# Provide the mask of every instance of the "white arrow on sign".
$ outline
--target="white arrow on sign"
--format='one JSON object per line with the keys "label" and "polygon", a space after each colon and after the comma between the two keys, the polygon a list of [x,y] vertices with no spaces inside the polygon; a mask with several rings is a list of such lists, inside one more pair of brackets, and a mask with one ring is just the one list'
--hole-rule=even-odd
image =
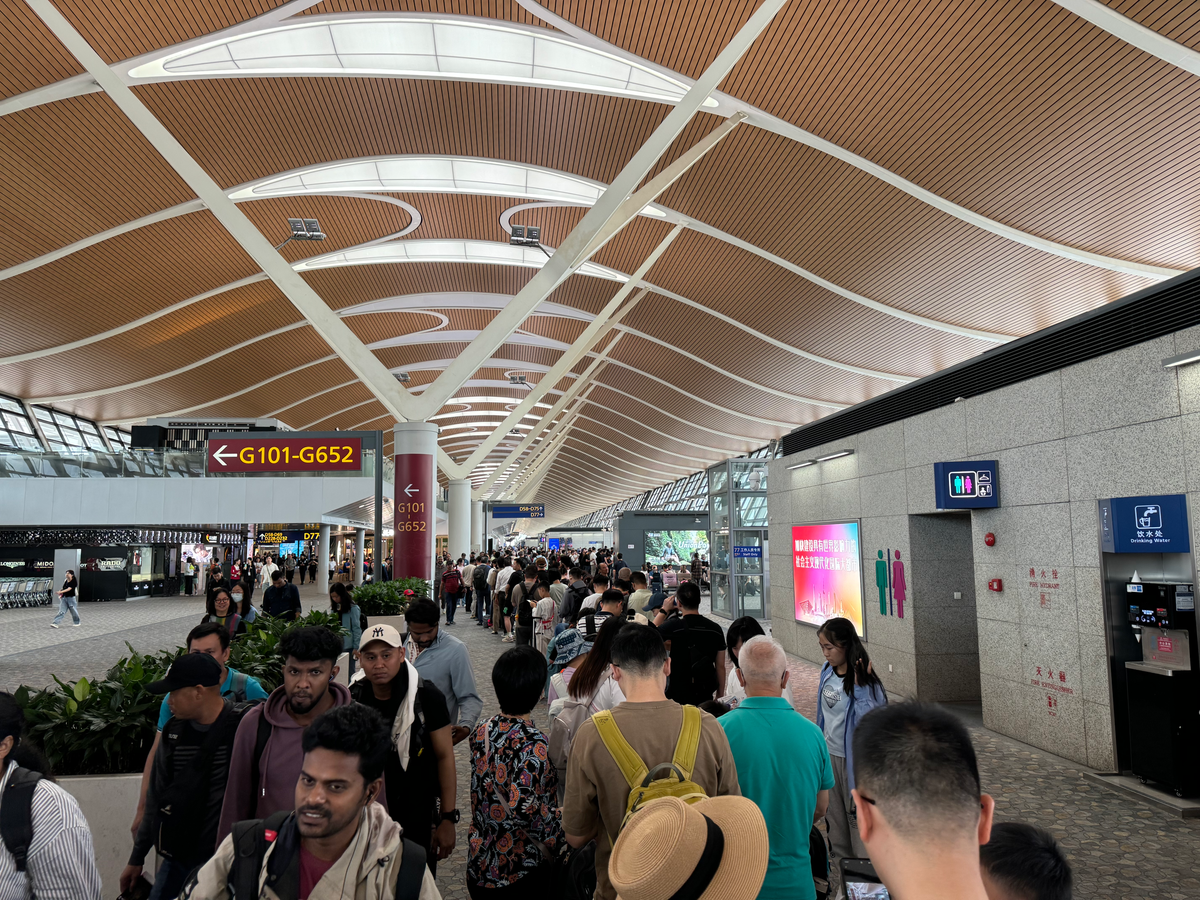
{"label": "white arrow on sign", "polygon": [[412,487],[414,486],[410,483],[404,490],[407,496],[411,497],[415,493],[419,493],[419,489]]}
{"label": "white arrow on sign", "polygon": [[226,466],[225,458],[236,458],[237,454],[233,452],[225,452],[228,445],[222,445],[219,449],[212,454],[213,458],[219,462],[222,466]]}

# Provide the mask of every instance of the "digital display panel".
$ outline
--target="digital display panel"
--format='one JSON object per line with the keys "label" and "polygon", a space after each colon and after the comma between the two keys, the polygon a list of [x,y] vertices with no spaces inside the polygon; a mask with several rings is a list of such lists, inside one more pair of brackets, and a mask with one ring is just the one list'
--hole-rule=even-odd
{"label": "digital display panel", "polygon": [[864,635],[864,620],[859,522],[800,525],[792,527],[792,549],[794,576],[795,620],[818,626],[832,617],[843,617],[853,622],[859,635]]}
{"label": "digital display panel", "polygon": [[706,558],[710,551],[707,531],[690,531],[679,531],[644,532],[645,565],[660,565],[670,564],[676,566],[689,564],[695,552]]}

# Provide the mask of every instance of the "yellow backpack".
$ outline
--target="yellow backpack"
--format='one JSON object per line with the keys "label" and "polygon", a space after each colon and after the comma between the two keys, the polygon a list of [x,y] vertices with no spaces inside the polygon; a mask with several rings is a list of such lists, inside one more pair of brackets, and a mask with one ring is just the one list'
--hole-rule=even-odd
{"label": "yellow backpack", "polygon": [[701,730],[701,713],[697,707],[684,705],[683,710],[683,721],[672,761],[649,768],[633,749],[618,728],[610,710],[598,712],[592,718],[606,747],[618,765],[630,788],[626,814],[621,824],[622,829],[633,814],[650,800],[670,796],[677,797],[689,804],[708,798],[704,789],[691,780],[696,760]]}

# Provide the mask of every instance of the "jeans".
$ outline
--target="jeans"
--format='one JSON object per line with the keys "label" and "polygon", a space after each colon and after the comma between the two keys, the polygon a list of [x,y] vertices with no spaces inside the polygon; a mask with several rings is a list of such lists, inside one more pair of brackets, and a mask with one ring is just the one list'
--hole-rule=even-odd
{"label": "jeans", "polygon": [[153,887],[149,895],[149,900],[174,900],[182,890],[188,875],[193,867],[184,865],[166,858],[161,864],[154,879]]}
{"label": "jeans", "polygon": [[446,613],[446,621],[448,625],[454,622],[454,615],[457,608],[458,600],[457,595],[452,595],[447,592],[444,596],[444,602]]}
{"label": "jeans", "polygon": [[77,624],[81,621],[77,611],[77,596],[64,596],[60,598],[60,605],[58,613],[52,622],[57,625],[63,620],[69,610],[74,623]]}
{"label": "jeans", "polygon": [[490,612],[491,604],[490,589],[486,587],[476,590],[476,606],[475,613],[476,621],[481,625],[486,625],[487,619]]}

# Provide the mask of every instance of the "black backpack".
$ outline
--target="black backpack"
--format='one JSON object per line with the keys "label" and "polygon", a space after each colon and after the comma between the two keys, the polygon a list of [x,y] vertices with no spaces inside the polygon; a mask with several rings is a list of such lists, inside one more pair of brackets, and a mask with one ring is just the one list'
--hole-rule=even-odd
{"label": "black backpack", "polygon": [[17,766],[11,772],[0,803],[0,838],[13,857],[17,871],[25,872],[29,847],[33,839],[31,804],[37,784],[44,776],[38,772]]}
{"label": "black backpack", "polygon": [[[268,843],[281,842],[281,852],[273,855],[268,866],[267,885],[274,889],[279,882],[290,877],[299,880],[292,863],[298,853],[299,841],[292,811],[280,811],[264,819],[247,820],[235,823],[232,828],[232,841],[235,855],[228,875],[227,887],[233,900],[256,900],[259,896],[259,880]],[[426,853],[423,847],[406,838],[402,838],[403,846],[401,863],[397,876],[395,900],[418,900],[426,869]]]}
{"label": "black backpack", "polygon": [[482,591],[486,588],[488,576],[490,572],[490,567],[485,564],[478,564],[473,573],[473,585],[476,591]]}
{"label": "black backpack", "polygon": [[565,621],[569,622],[577,616],[585,599],[592,593],[586,583],[578,582],[569,587],[564,597],[563,609],[564,613],[563,617]]}

